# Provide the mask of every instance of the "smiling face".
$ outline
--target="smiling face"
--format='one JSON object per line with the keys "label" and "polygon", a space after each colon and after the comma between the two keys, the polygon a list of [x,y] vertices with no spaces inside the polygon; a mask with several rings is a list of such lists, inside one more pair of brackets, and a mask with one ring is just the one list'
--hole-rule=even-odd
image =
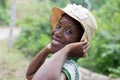
{"label": "smiling face", "polygon": [[62,48],[66,45],[70,43],[77,42],[79,42],[82,36],[84,31],[79,22],[78,22],[69,16],[65,14],[63,16],[59,21],[56,27],[56,28],[53,29],[52,34],[52,39],[51,43],[52,49],[54,49],[56,51]]}

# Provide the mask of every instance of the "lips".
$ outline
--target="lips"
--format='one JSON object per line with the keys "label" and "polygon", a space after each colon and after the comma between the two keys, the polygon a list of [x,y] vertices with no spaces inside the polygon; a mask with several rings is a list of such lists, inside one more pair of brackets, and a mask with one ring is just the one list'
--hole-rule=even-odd
{"label": "lips", "polygon": [[52,45],[54,45],[56,47],[63,45],[64,43],[60,40],[54,37],[52,39]]}

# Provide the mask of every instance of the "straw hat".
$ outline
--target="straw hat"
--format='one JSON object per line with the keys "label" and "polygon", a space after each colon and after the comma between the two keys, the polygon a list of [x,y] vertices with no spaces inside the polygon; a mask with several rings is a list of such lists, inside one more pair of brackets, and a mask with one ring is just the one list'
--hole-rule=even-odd
{"label": "straw hat", "polygon": [[59,20],[62,16],[64,13],[65,13],[71,17],[79,22],[80,22],[80,23],[82,26],[84,30],[84,33],[81,40],[83,39],[87,39],[89,41],[96,30],[97,28],[97,24],[95,19],[93,15],[85,8],[80,5],[72,4],[68,4],[65,8],[61,9],[62,8],[54,7],[52,10],[52,12],[50,18],[50,22],[52,26],[52,28],[55,28]]}

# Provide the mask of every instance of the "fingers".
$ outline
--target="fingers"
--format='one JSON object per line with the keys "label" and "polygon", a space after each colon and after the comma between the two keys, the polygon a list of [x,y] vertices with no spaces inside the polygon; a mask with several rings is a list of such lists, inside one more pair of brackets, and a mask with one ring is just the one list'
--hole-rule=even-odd
{"label": "fingers", "polygon": [[88,47],[84,48],[84,53],[87,53],[89,49],[89,45]]}
{"label": "fingers", "polygon": [[88,55],[86,52],[83,56],[83,57],[87,57]]}
{"label": "fingers", "polygon": [[79,42],[82,42],[86,40],[87,39],[83,39]]}
{"label": "fingers", "polygon": [[48,50],[49,49],[51,48],[51,44],[49,43],[47,46]]}
{"label": "fingers", "polygon": [[90,45],[88,44],[87,40],[83,40],[83,41],[75,43],[74,42],[72,48],[74,46],[75,47],[79,47],[81,51],[82,50],[83,51],[85,49]]}
{"label": "fingers", "polygon": [[89,47],[88,41],[87,44],[84,44],[83,47],[85,49]]}
{"label": "fingers", "polygon": [[86,41],[88,40],[84,39],[79,42],[82,42]]}
{"label": "fingers", "polygon": [[87,57],[88,54],[87,53],[89,49],[89,45],[88,44],[85,48],[84,46],[84,52],[83,57]]}
{"label": "fingers", "polygon": [[50,44],[47,44],[46,48],[51,54],[52,50],[51,47],[51,43],[49,43]]}
{"label": "fingers", "polygon": [[88,40],[84,40],[78,43],[81,43],[79,45],[84,49],[88,47],[89,45],[87,41]]}
{"label": "fingers", "polygon": [[84,45],[88,44],[87,40],[84,40],[80,42],[82,44],[80,45]]}
{"label": "fingers", "polygon": [[83,53],[81,54],[83,54],[82,57],[86,57],[87,55],[87,53],[89,49],[89,42],[88,44],[87,40],[83,40],[82,42],[81,40],[81,44]]}

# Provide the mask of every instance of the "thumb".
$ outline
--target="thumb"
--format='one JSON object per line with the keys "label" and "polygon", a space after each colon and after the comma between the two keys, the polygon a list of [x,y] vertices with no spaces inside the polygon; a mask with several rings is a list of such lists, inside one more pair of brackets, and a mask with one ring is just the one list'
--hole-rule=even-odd
{"label": "thumb", "polygon": [[87,42],[87,40],[85,39],[84,39],[79,42],[85,42],[83,41]]}
{"label": "thumb", "polygon": [[49,49],[51,48],[51,44],[49,43],[47,46],[48,50]]}

